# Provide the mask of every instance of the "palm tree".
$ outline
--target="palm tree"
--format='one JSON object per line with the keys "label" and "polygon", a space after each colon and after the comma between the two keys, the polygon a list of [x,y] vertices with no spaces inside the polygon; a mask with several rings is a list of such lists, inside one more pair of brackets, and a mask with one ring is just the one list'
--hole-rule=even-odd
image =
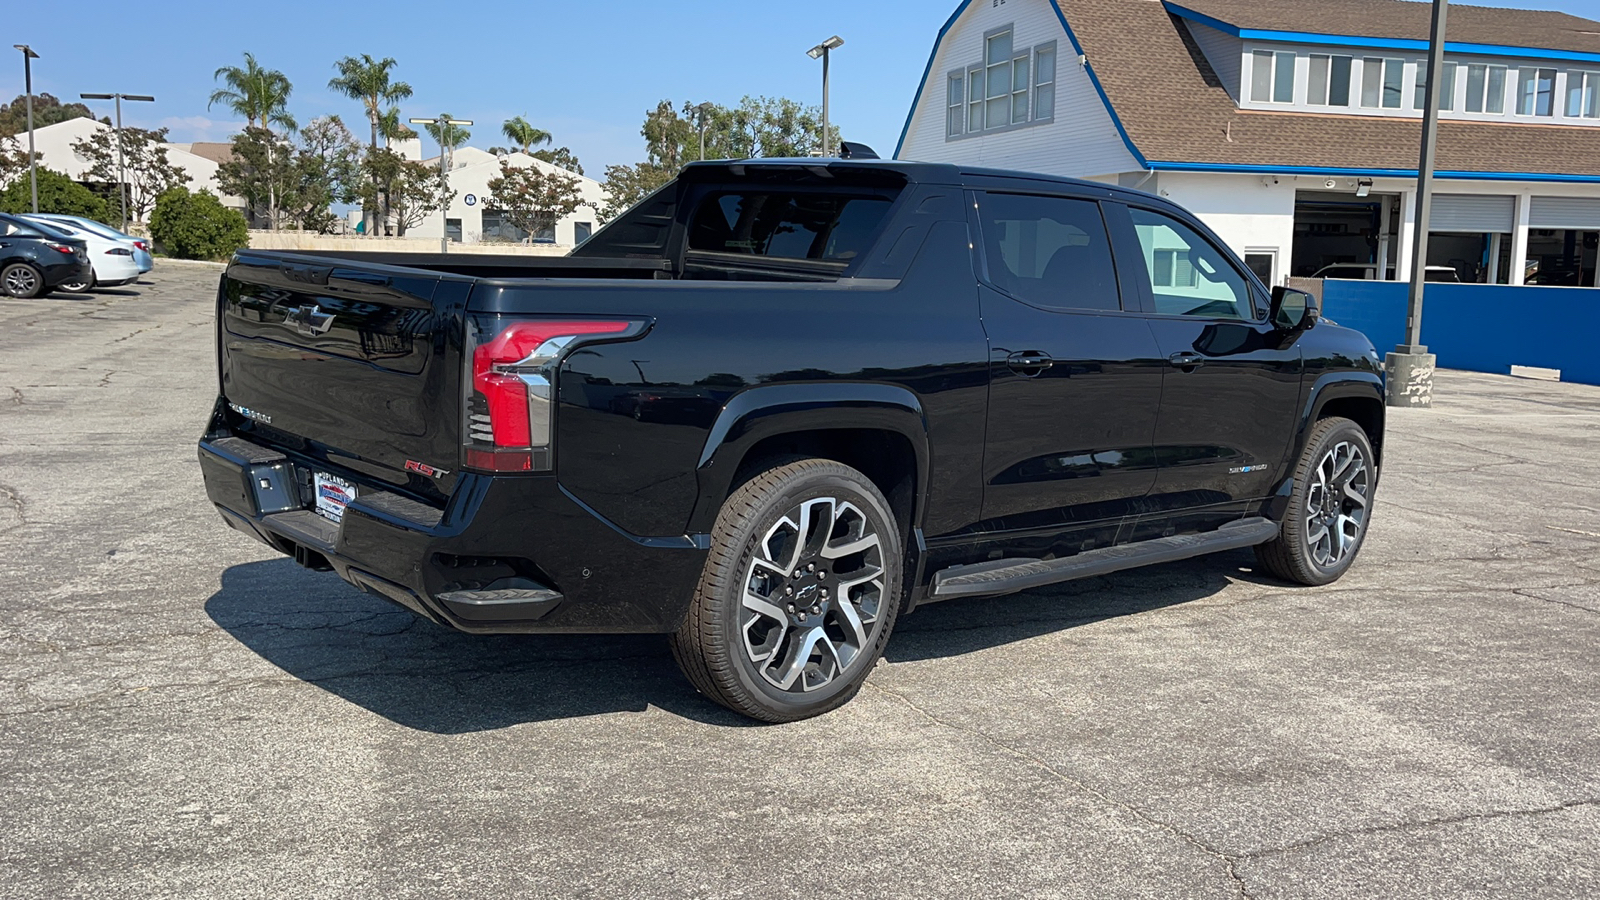
{"label": "palm tree", "polygon": [[[459,126],[435,124],[426,124],[425,127],[429,134],[447,151],[463,145],[470,137],[470,132]],[[448,120],[455,117],[447,112],[442,114],[440,118]]]}
{"label": "palm tree", "polygon": [[379,123],[379,133],[384,139],[386,147],[390,147],[395,140],[411,139],[417,137],[417,133],[400,120],[398,107],[391,107],[380,116]]}
{"label": "palm tree", "polygon": [[[347,55],[334,64],[340,76],[330,80],[329,89],[362,102],[371,127],[371,151],[377,151],[380,126],[386,116],[382,109],[412,96],[413,90],[409,84],[391,80],[391,71],[397,64],[393,57],[375,60],[370,54],[362,54],[359,58]],[[377,224],[375,210],[369,210],[367,234],[373,234]],[[386,139],[399,132],[397,128],[384,131]],[[398,126],[398,112],[394,110],[394,124]]]}
{"label": "palm tree", "polygon": [[228,66],[220,67],[214,72],[214,79],[222,79],[227,86],[212,93],[208,102],[208,109],[219,103],[225,104],[235,114],[245,117],[250,127],[270,128],[274,123],[294,132],[296,120],[286,110],[287,101],[292,91],[292,85],[282,71],[262,68],[251,53],[244,53],[245,67]]}
{"label": "palm tree", "polygon": [[520,147],[523,154],[529,154],[534,146],[551,144],[553,139],[551,134],[532,125],[522,116],[517,116],[504,122],[502,132],[507,139]]}
{"label": "palm tree", "polygon": [[[266,132],[269,171],[272,167],[272,151],[276,140],[270,128],[277,125],[292,133],[297,127],[295,120],[287,111],[287,102],[292,90],[292,84],[282,72],[262,67],[250,52],[245,52],[245,67],[228,66],[220,67],[214,72],[214,79],[221,79],[228,87],[215,90],[209,98],[208,109],[218,103],[224,104],[233,112],[246,118],[248,129],[259,127]],[[276,185],[269,176],[268,186],[269,226],[276,231],[278,226]]]}

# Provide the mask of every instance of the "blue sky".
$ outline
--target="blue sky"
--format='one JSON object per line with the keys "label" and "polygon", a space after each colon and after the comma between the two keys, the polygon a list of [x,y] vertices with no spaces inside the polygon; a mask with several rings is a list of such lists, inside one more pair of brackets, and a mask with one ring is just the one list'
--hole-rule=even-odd
{"label": "blue sky", "polygon": [[[337,112],[361,136],[367,131],[358,104],[326,90],[336,58],[364,52],[398,59],[398,75],[417,91],[402,109],[407,116],[431,116],[442,110],[474,120],[473,145],[493,146],[502,120],[521,113],[576,151],[589,174],[599,176],[606,164],[638,162],[645,152],[638,131],[645,112],[662,99],[736,103],[743,94],[786,96],[809,103],[820,103],[820,63],[807,58],[805,50],[836,32],[847,41],[832,57],[832,114],[847,139],[867,142],[885,155],[892,152],[935,36],[958,0],[810,0],[804,3],[704,0],[681,4],[523,0],[492,4],[348,0],[314,3],[290,0],[267,4],[157,0],[146,4],[75,0],[71,18],[50,2],[12,2],[0,23],[0,103],[23,93],[21,58],[9,45],[30,43],[43,58],[35,62],[35,90],[73,99],[81,92],[150,93],[157,103],[125,105],[125,121],[145,127],[168,126],[175,141],[224,140],[239,126],[224,108],[205,109],[216,67],[241,64],[243,51],[253,52],[262,64],[285,71],[295,86],[290,108],[300,121]],[[1600,0],[1496,0],[1490,5],[1563,11],[1595,17]]]}

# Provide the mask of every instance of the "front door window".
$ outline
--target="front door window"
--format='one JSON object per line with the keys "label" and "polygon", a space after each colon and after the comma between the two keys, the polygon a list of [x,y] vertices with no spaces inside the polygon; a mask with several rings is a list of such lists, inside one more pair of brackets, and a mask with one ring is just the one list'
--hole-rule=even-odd
{"label": "front door window", "polygon": [[1149,210],[1129,208],[1150,279],[1156,312],[1161,314],[1250,321],[1256,318],[1248,282],[1220,250],[1186,224],[1169,216]]}

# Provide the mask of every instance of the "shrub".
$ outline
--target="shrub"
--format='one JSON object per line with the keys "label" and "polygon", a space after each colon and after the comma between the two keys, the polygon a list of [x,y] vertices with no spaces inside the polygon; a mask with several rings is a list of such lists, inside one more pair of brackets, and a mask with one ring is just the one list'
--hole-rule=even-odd
{"label": "shrub", "polygon": [[[40,212],[80,216],[103,222],[107,222],[112,214],[106,202],[92,191],[61,173],[39,167],[37,174]],[[19,214],[32,212],[31,188],[27,170],[23,169],[21,177],[14,180],[0,195],[0,212]]]}
{"label": "shrub", "polygon": [[159,195],[150,219],[151,237],[171,256],[188,259],[220,259],[248,245],[247,225],[243,216],[237,211],[223,206],[214,194],[204,191],[193,193],[181,186],[172,188]]}

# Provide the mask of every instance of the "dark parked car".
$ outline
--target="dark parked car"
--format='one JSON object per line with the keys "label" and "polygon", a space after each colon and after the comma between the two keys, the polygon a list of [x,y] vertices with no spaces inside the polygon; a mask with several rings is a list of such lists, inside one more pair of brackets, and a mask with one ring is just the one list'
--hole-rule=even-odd
{"label": "dark parked car", "polygon": [[684,673],[708,697],[755,718],[781,722],[824,712],[849,700],[882,652],[897,617],[931,601],[1000,594],[1223,550],[1254,547],[1265,570],[1302,585],[1332,582],[1350,566],[1367,532],[1378,477],[1385,408],[1379,359],[1364,335],[1321,320],[1306,293],[1264,286],[1202,223],[1165,199],[1069,179],[930,164],[814,159],[695,164],[563,259],[239,251],[220,283],[217,317],[221,393],[198,449],[207,491],[228,525],[434,622],[469,632],[665,632]]}
{"label": "dark parked car", "polygon": [[62,285],[82,281],[91,276],[92,270],[85,241],[67,235],[45,224],[6,214],[0,214],[0,289],[10,296],[27,299],[39,296]]}

